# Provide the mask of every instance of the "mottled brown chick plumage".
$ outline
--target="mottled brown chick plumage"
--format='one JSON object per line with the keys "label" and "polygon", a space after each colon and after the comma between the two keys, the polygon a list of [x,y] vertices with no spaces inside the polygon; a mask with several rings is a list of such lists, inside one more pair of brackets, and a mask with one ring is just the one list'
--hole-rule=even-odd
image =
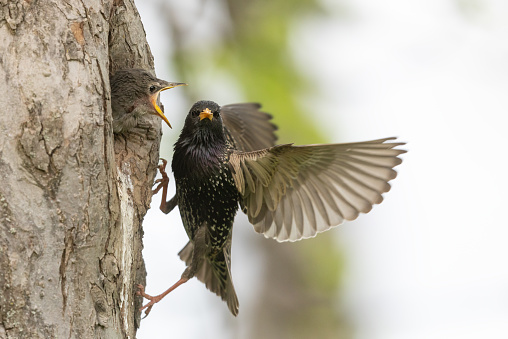
{"label": "mottled brown chick plumage", "polygon": [[149,71],[141,69],[124,69],[116,72],[110,79],[111,89],[111,96],[113,119],[113,130],[115,134],[120,134],[130,132],[138,125],[138,119],[142,116],[148,114],[157,115],[162,119],[171,127],[170,123],[160,108],[157,103],[158,97],[160,92],[174,87],[187,85],[183,83],[169,82],[159,79],[152,75]]}

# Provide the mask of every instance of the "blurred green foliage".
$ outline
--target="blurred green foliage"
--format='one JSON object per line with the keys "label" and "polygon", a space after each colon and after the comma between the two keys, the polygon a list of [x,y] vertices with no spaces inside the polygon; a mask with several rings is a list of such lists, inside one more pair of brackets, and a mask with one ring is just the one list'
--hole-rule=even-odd
{"label": "blurred green foliage", "polygon": [[199,83],[202,72],[209,72],[208,68],[213,67],[215,72],[221,72],[234,79],[238,87],[248,101],[261,102],[264,110],[273,114],[275,123],[281,127],[278,133],[280,142],[293,142],[299,144],[324,142],[323,136],[312,121],[313,113],[302,110],[301,94],[313,92],[313,86],[302,74],[293,61],[290,49],[290,40],[293,27],[303,15],[320,15],[321,11],[318,1],[312,0],[285,1],[281,0],[267,1],[256,0],[252,1],[243,0],[239,1],[227,0],[232,29],[224,34],[220,42],[206,46],[206,62],[202,53],[197,55],[195,50],[177,49],[174,61],[188,83]]}
{"label": "blurred green foliage", "polygon": [[219,57],[219,65],[223,67],[230,67],[231,72],[242,82],[248,100],[260,100],[268,111],[275,113],[274,120],[279,126],[283,126],[279,132],[279,136],[283,142],[314,143],[322,141],[321,135],[309,117],[309,112],[302,111],[301,104],[296,94],[312,90],[309,82],[295,65],[290,55],[289,44],[292,27],[303,14],[318,14],[320,8],[317,0],[277,1],[240,1],[228,0],[229,6],[235,29],[233,38],[229,40]]}

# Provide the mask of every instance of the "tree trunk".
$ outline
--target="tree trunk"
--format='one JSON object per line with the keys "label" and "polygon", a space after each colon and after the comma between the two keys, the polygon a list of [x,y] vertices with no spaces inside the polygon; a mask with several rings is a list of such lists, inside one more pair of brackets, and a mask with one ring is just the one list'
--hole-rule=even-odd
{"label": "tree trunk", "polygon": [[140,299],[135,297],[135,284],[144,283],[146,274],[141,254],[142,244],[141,222],[149,206],[152,182],[156,173],[160,138],[160,120],[150,119],[158,134],[157,140],[113,138],[109,75],[121,68],[138,68],[153,69],[153,61],[139,16],[132,0],[29,1],[3,0],[0,4],[0,173],[2,180],[0,191],[0,338],[134,338],[139,322]]}

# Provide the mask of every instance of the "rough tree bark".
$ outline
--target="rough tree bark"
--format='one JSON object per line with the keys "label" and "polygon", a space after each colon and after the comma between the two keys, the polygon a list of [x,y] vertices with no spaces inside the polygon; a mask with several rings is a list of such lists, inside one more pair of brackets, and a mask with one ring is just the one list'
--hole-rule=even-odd
{"label": "rough tree bark", "polygon": [[139,16],[132,0],[87,0],[71,1],[1,0],[0,8],[0,193],[0,338],[134,338],[139,322],[139,300],[134,294],[135,283],[144,283],[146,274],[141,254],[142,244],[141,222],[149,206],[159,151],[161,121],[150,119],[158,135],[157,140],[113,138],[110,99],[109,75],[118,69],[136,67],[153,69],[153,61]]}

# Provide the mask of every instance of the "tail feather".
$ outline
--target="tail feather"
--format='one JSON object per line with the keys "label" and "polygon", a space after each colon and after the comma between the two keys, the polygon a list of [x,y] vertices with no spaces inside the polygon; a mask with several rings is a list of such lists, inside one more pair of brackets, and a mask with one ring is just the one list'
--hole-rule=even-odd
{"label": "tail feather", "polygon": [[[201,266],[195,276],[211,291],[222,298],[227,304],[229,309],[234,316],[237,316],[239,308],[239,304],[231,276],[230,265],[230,251],[225,249],[230,246],[225,246],[224,253],[224,260],[212,260],[207,257],[205,257]],[[180,258],[188,265],[192,262],[193,244],[190,240],[187,244],[179,253]]]}

